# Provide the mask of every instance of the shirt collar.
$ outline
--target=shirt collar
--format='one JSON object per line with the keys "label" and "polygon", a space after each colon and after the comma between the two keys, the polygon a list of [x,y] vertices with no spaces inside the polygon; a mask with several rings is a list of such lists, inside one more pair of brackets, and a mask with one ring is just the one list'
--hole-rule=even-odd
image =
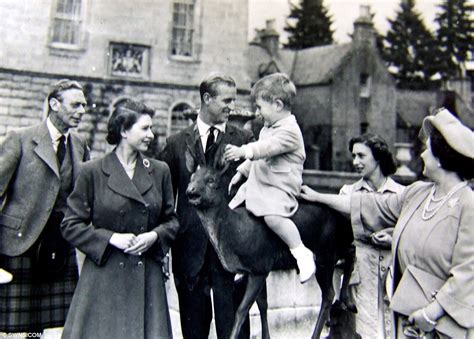
{"label": "shirt collar", "polygon": [[[380,193],[384,193],[388,192],[393,193],[397,193],[399,190],[399,186],[401,186],[394,181],[394,180],[387,176],[387,180],[385,182],[376,192]],[[368,183],[365,179],[361,178],[361,179],[354,183],[354,191],[359,191],[374,192],[374,190]]]}
{"label": "shirt collar", "polygon": [[[208,131],[211,126],[202,121],[198,114],[197,121],[197,125],[200,136],[204,136],[207,135]],[[220,131],[218,132],[225,133],[226,123],[221,123],[213,126],[214,127]]]}
{"label": "shirt collar", "polygon": [[46,124],[51,138],[54,143],[57,143],[60,137],[63,135],[66,137],[66,141],[69,135],[69,130],[67,131],[63,134],[56,128],[52,122],[51,121],[49,116],[46,121]]}

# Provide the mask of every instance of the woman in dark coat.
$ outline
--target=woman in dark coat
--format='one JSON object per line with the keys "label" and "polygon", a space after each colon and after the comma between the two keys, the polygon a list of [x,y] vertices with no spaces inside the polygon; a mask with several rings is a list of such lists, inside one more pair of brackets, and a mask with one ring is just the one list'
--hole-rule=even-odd
{"label": "woman in dark coat", "polygon": [[109,120],[107,141],[117,147],[100,159],[87,163],[79,175],[74,189],[68,200],[68,210],[61,227],[64,238],[84,253],[86,257],[64,328],[62,338],[171,338],[172,334],[161,262],[177,232],[179,226],[174,210],[174,201],[169,167],[163,162],[145,158],[141,153],[147,149],[153,138],[151,117],[154,112],[143,104],[130,101],[116,108]]}

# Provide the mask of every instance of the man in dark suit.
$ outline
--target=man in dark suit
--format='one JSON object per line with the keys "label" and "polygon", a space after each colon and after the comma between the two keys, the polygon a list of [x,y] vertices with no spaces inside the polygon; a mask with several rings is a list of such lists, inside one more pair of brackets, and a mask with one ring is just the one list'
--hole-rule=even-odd
{"label": "man in dark suit", "polygon": [[59,227],[65,212],[67,197],[71,191],[81,163],[89,159],[89,151],[84,139],[68,129],[77,127],[85,111],[86,102],[81,85],[77,82],[65,79],[55,84],[47,97],[48,109],[48,116],[46,120],[36,125],[10,132],[0,145],[0,266],[13,274],[13,280],[9,283],[0,285],[0,332],[40,332],[47,328],[63,326],[78,278],[78,272],[75,250],[66,243],[60,234]]}
{"label": "man in dark suit", "polygon": [[[184,338],[208,338],[212,318],[211,289],[213,294],[215,324],[218,338],[227,339],[231,333],[235,311],[241,299],[242,290],[246,282],[234,283],[234,274],[225,271],[203,228],[194,208],[187,199],[186,190],[191,174],[186,167],[186,153],[191,154],[198,164],[213,163],[218,145],[232,144],[241,146],[254,140],[251,132],[238,128],[227,123],[231,110],[233,110],[236,97],[236,85],[233,79],[224,75],[214,74],[205,79],[200,85],[201,107],[196,122],[179,133],[168,138],[167,142],[160,156],[170,167],[174,189],[177,194],[177,213],[181,228],[172,247],[172,257],[173,269],[179,302],[181,325]],[[227,188],[239,162],[231,163],[223,178],[223,183]],[[241,332],[241,338],[249,338],[248,320]]]}

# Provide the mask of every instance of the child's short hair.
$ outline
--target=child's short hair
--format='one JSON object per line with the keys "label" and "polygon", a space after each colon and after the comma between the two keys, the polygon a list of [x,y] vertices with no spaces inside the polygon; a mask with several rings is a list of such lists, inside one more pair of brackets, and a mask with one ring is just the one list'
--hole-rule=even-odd
{"label": "child's short hair", "polygon": [[280,73],[275,73],[266,76],[256,82],[251,91],[251,97],[254,102],[259,97],[266,101],[272,102],[278,99],[282,101],[286,109],[291,109],[293,104],[294,99],[296,95],[296,87],[286,74]]}

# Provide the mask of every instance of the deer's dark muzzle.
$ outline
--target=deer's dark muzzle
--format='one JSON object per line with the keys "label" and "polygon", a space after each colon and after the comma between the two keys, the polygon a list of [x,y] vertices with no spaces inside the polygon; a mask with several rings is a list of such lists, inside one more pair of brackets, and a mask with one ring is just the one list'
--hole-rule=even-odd
{"label": "deer's dark muzzle", "polygon": [[190,184],[187,189],[186,192],[186,194],[190,203],[193,205],[195,205],[199,204],[200,198],[201,196],[199,192],[194,185]]}

